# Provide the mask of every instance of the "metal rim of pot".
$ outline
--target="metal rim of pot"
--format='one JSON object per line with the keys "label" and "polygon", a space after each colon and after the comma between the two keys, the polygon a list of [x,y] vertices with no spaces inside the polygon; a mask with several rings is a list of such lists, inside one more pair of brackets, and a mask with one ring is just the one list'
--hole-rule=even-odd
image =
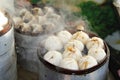
{"label": "metal rim of pot", "polygon": [[[100,68],[101,67],[109,60],[110,52],[106,42],[104,42],[104,47],[106,54],[106,56],[102,61],[98,63],[99,64],[88,69],[82,70],[73,70],[67,69],[57,66],[54,65],[43,59],[43,55],[41,54],[39,48],[37,51],[38,55],[37,53],[39,60],[40,61],[41,61],[44,66],[45,64],[47,68],[57,72],[60,73],[71,75],[83,75],[88,74]],[[91,37],[96,36],[95,34],[91,33],[89,33],[90,38]],[[86,32],[86,31],[85,30],[85,32]]]}

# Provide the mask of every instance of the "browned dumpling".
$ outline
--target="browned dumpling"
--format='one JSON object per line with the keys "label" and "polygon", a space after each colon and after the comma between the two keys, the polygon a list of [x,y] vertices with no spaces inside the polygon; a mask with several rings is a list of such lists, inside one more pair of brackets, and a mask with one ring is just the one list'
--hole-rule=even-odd
{"label": "browned dumpling", "polygon": [[89,38],[88,34],[82,31],[81,31],[74,33],[72,37],[72,39],[75,39],[80,41],[84,44],[86,44],[89,39]]}
{"label": "browned dumpling", "polygon": [[44,14],[41,8],[36,7],[32,9],[33,16],[34,15],[43,16]]}
{"label": "browned dumpling", "polygon": [[81,41],[75,40],[71,40],[73,41],[69,41],[65,46],[65,49],[71,46],[73,46],[77,48],[81,51],[83,51],[84,47],[84,45]]}
{"label": "browned dumpling", "polygon": [[74,46],[69,46],[64,50],[63,54],[63,58],[72,58],[76,60],[79,60],[82,56],[82,54],[80,50],[73,45]]}
{"label": "browned dumpling", "polygon": [[91,56],[87,55],[88,56],[84,56],[79,59],[79,63],[78,63],[80,70],[82,70],[90,68],[98,64],[95,58]]}
{"label": "browned dumpling", "polygon": [[97,37],[91,37],[93,38],[89,39],[86,45],[87,49],[94,48],[98,48],[99,47],[103,48],[104,46],[103,40],[101,38]]}

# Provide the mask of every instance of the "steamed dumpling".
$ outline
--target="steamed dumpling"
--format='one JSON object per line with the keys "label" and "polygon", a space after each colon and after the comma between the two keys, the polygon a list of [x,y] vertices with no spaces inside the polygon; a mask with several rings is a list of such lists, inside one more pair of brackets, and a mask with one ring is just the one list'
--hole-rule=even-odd
{"label": "steamed dumpling", "polygon": [[24,8],[20,10],[19,15],[21,17],[22,17],[27,13],[28,13],[30,12],[26,9]]}
{"label": "steamed dumpling", "polygon": [[48,52],[44,55],[44,59],[50,63],[55,65],[58,66],[59,65],[61,60],[62,60],[62,54],[60,52],[56,51],[50,51]]}
{"label": "steamed dumpling", "polygon": [[65,44],[71,39],[72,35],[71,33],[65,30],[64,31],[60,31],[57,35],[60,40],[61,40],[63,44]]}
{"label": "steamed dumpling", "polygon": [[85,30],[85,27],[82,25],[80,24],[76,26],[76,29],[79,30]]}
{"label": "steamed dumpling", "polygon": [[43,32],[43,29],[41,25],[37,24],[31,24],[32,29],[32,33],[39,33]]}
{"label": "steamed dumpling", "polygon": [[75,40],[69,42],[65,45],[65,49],[71,46],[72,47],[73,46],[77,48],[81,51],[84,49],[84,45],[81,41]]}
{"label": "steamed dumpling", "polygon": [[86,45],[87,49],[94,48],[98,48],[99,47],[103,48],[104,46],[103,40],[100,38],[96,37],[92,37],[91,40],[90,38]]}
{"label": "steamed dumpling", "polygon": [[52,13],[54,13],[54,9],[51,7],[46,7],[48,6],[44,7],[44,11],[46,15],[48,15]]}
{"label": "steamed dumpling", "polygon": [[99,62],[103,60],[105,58],[106,54],[103,48],[90,48],[89,52],[88,50],[88,55],[92,56],[93,57],[98,61],[96,62]]}
{"label": "steamed dumpling", "polygon": [[95,58],[91,56],[88,55],[88,56],[81,57],[79,60],[79,66],[80,70],[82,70],[86,69],[91,68],[96,65],[97,65],[97,62]]}
{"label": "steamed dumpling", "polygon": [[44,14],[41,8],[36,7],[32,9],[33,16],[34,15],[36,15],[43,16]]}
{"label": "steamed dumpling", "polygon": [[50,22],[45,22],[47,23],[43,24],[43,28],[46,33],[52,32],[51,33],[55,31],[56,29],[56,25],[55,24]]}
{"label": "steamed dumpling", "polygon": [[18,24],[23,22],[21,17],[13,17],[13,20],[15,24]]}
{"label": "steamed dumpling", "polygon": [[51,13],[51,14],[46,15],[46,18],[50,20],[52,19],[56,20],[60,20],[61,18],[61,16],[55,13]]}
{"label": "steamed dumpling", "polygon": [[60,67],[67,69],[74,70],[79,70],[79,68],[76,60],[72,58],[64,58],[60,63]]}
{"label": "steamed dumpling", "polygon": [[45,41],[45,48],[48,50],[61,50],[63,46],[59,38],[55,36],[49,36]]}
{"label": "steamed dumpling", "polygon": [[67,47],[63,53],[63,58],[74,58],[75,60],[79,60],[80,57],[81,59],[82,55],[82,54],[80,50],[74,46],[70,46],[68,47]]}
{"label": "steamed dumpling", "polygon": [[44,16],[38,16],[38,20],[39,24],[45,24],[45,23],[47,20],[48,19]]}
{"label": "steamed dumpling", "polygon": [[32,19],[27,23],[30,25],[34,24],[38,24],[39,25],[38,21],[39,23],[39,18],[37,17],[32,17]]}
{"label": "steamed dumpling", "polygon": [[86,44],[89,39],[89,38],[88,34],[82,31],[80,31],[75,33],[74,33],[72,37],[72,39],[80,40],[83,44]]}
{"label": "steamed dumpling", "polygon": [[23,23],[23,21],[21,17],[14,17],[13,20],[15,24],[15,28],[18,29],[18,25]]}
{"label": "steamed dumpling", "polygon": [[19,30],[20,28],[22,32],[30,32],[31,31],[31,27],[26,23],[23,23],[19,25]]}
{"label": "steamed dumpling", "polygon": [[34,17],[30,12],[26,12],[24,16],[23,17],[23,21],[26,23],[30,22],[33,18]]}

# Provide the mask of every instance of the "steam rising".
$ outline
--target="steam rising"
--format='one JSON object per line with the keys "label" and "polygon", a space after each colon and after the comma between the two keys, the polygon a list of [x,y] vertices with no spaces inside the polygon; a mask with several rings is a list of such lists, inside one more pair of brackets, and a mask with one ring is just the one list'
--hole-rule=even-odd
{"label": "steam rising", "polygon": [[[23,45],[29,44],[30,45],[31,43],[35,43],[36,47],[39,44],[43,44],[45,38],[48,36],[58,33],[58,32],[66,29],[70,31],[70,32],[75,30],[75,32],[77,28],[76,28],[78,25],[84,27],[86,31],[87,29],[88,31],[87,26],[88,28],[88,22],[86,18],[81,16],[82,17],[78,17],[72,14],[73,12],[68,5],[72,4],[67,2],[66,2],[63,0],[61,1],[57,0],[59,4],[63,5],[62,6],[58,8],[54,6],[54,4],[57,2],[54,0],[50,0],[52,1],[48,4],[46,4],[46,5],[44,8],[40,8],[44,11],[42,12],[47,14],[43,16],[47,17],[47,20],[43,27],[43,30],[44,28],[47,32],[44,33],[46,34],[41,34],[37,36],[33,36],[34,37],[30,36],[28,34],[29,38],[29,39],[28,41],[27,35],[24,35],[22,36],[21,34],[21,39],[19,37],[17,37],[19,35],[16,36],[18,40],[22,43],[21,44],[23,43]],[[19,2],[16,2],[15,8],[16,8],[16,13],[17,11],[20,12],[17,9],[22,9],[20,10],[24,9],[31,10],[32,6],[31,8],[31,4],[28,3],[30,2],[23,2],[25,3],[21,5]],[[46,9],[47,11],[46,6],[52,6],[55,8],[55,13],[46,13]],[[48,28],[46,26],[50,23],[54,23],[56,28],[54,28],[54,25],[50,25],[52,26]],[[59,16],[56,17],[56,13],[58,13]],[[39,18],[40,18],[44,15],[40,15]],[[59,17],[63,18],[59,20]],[[32,38],[35,37],[37,37],[37,39]],[[29,41],[30,40],[33,41],[29,43]],[[52,10],[48,11],[51,12],[52,12]],[[24,0],[20,0],[18,1],[22,1]],[[52,29],[51,31],[51,27],[53,27]],[[21,40],[23,38],[25,39],[23,40]],[[56,19],[51,19],[54,18]],[[49,31],[50,29],[50,33]],[[56,9],[57,8],[57,11]]]}
{"label": "steam rising", "polygon": [[9,11],[9,14],[13,15],[14,13],[14,0],[0,0],[0,8],[3,9],[5,9],[8,13]]}
{"label": "steam rising", "polygon": [[[49,23],[48,20],[46,24],[44,24],[45,26],[50,23],[52,22],[56,24],[55,26],[59,28],[53,29],[50,31],[52,31],[51,34],[55,33],[53,32],[58,32],[58,31],[66,29],[71,30],[75,30],[77,25],[81,25],[81,26],[85,27],[85,30],[88,30],[88,23],[87,19],[81,16],[82,17],[78,17],[72,14],[73,11],[71,10],[69,6],[75,4],[79,3],[80,2],[76,2],[79,0],[75,1],[77,0],[69,0],[71,1],[63,0],[50,0],[50,3],[45,5],[49,6],[51,5],[56,8],[57,8],[59,12],[56,13],[59,13],[60,17],[62,17],[62,20],[57,20],[52,20],[50,17],[53,17],[54,16],[55,18],[56,14],[48,14],[44,16],[48,16],[49,18],[49,19]],[[0,3],[0,8],[2,8],[6,9],[9,13],[13,14],[15,9],[16,16],[18,15],[19,11],[25,8],[25,9],[30,10],[32,8],[30,3],[28,1],[24,0],[1,0]],[[56,4],[58,3],[60,4],[56,7],[55,3]],[[44,27],[45,28],[48,30],[49,30],[51,29]],[[57,15],[58,18],[59,19],[59,15],[58,17]],[[40,36],[42,36],[41,34]]]}
{"label": "steam rising", "polygon": [[[66,29],[71,30],[75,29],[76,27],[77,30],[81,30],[80,26],[83,27],[85,28],[83,29],[82,27],[82,30],[88,30],[86,31],[90,30],[89,27],[90,24],[89,23],[85,16],[83,16],[79,17],[74,15],[73,13],[75,12],[79,12],[80,10],[81,9],[76,6],[77,5],[81,2],[86,1],[84,0],[50,0],[48,4],[46,5],[49,5],[50,7],[50,5],[58,9],[59,9],[61,15],[64,19],[64,20],[66,23],[67,24]],[[79,24],[79,28],[78,26]]]}

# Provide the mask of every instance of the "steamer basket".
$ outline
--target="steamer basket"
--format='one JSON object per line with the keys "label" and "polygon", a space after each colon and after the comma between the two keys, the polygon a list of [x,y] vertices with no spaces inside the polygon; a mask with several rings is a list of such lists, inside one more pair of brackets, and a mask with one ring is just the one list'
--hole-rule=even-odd
{"label": "steamer basket", "polygon": [[[108,68],[109,60],[110,53],[108,48],[105,42],[105,50],[107,55],[106,56],[104,60],[102,61],[97,65],[89,69],[83,70],[76,70],[78,71],[74,70],[70,70],[59,67],[52,64],[43,59],[43,55],[40,50],[38,50],[39,62],[39,80],[107,80],[108,70],[109,72]],[[89,35],[92,36],[96,36],[93,34]]]}
{"label": "steamer basket", "polygon": [[37,56],[37,50],[40,45],[40,43],[42,39],[43,38],[45,37],[46,35],[43,37],[44,36],[40,37],[42,36],[37,35],[31,36],[33,35],[28,35],[22,34],[16,31],[15,32],[16,47],[16,51],[18,59],[18,62],[20,65],[21,66],[25,69],[32,72],[38,73],[38,62],[39,60]]}
{"label": "steamer basket", "polygon": [[[0,80],[17,80],[17,73],[16,64],[16,60],[15,57],[12,61],[12,63],[6,71],[3,72],[5,73],[0,73],[0,77],[1,75]],[[6,67],[5,65],[4,67]]]}
{"label": "steamer basket", "polygon": [[11,47],[11,46],[14,42],[14,35],[13,30],[14,32],[13,28],[11,28],[10,29],[9,26],[8,24],[7,27],[8,25],[7,29],[8,27],[9,29],[8,28],[8,32],[0,36],[0,49],[1,47],[0,51],[0,55],[6,54],[6,53]]}
{"label": "steamer basket", "polygon": [[51,34],[40,34],[34,35],[21,33],[15,30],[15,39],[16,45],[15,43],[16,47],[16,51],[18,60],[18,62],[20,65],[21,66],[25,69],[32,72],[38,73],[38,62],[39,60],[37,54],[37,50],[41,45],[41,41],[45,38]]}
{"label": "steamer basket", "polygon": [[[16,57],[14,47],[14,42],[12,42],[12,44],[9,48],[9,50],[2,55],[0,57],[0,80],[17,80],[17,71],[16,67],[17,69],[16,64]],[[14,40],[13,39],[13,41],[14,41]]]}
{"label": "steamer basket", "polygon": [[0,68],[0,72],[2,73],[3,71],[3,73],[7,71],[9,67],[13,64],[13,58],[15,61],[14,57],[15,58],[14,54],[12,53],[14,53],[14,49],[12,49],[10,48],[9,52],[8,52],[2,56],[0,56],[0,65],[1,63]]}
{"label": "steamer basket", "polygon": [[14,46],[14,34],[13,23],[11,19],[8,14],[9,13],[5,13],[5,16],[8,17],[8,24],[5,25],[3,30],[1,31],[0,32],[0,80],[17,80],[17,76],[16,63],[16,58]]}
{"label": "steamer basket", "polygon": [[[20,65],[21,66],[25,69],[32,72],[38,73],[38,62],[39,60],[37,55],[37,51],[38,47],[42,46],[41,45],[41,41],[47,36],[51,34],[53,34],[59,31],[64,29],[63,25],[66,25],[63,22],[63,20],[57,20],[59,19],[52,20],[52,18],[49,18],[49,21],[45,20],[47,21],[44,21],[48,23],[49,22],[54,24],[56,26],[53,28],[48,28],[44,29],[46,27],[43,27],[43,30],[42,32],[38,32],[34,33],[36,32],[33,33],[32,31],[24,32],[26,31],[21,31],[21,29],[17,28],[15,30],[15,35],[16,49],[15,47],[16,51],[18,60],[18,62]],[[27,9],[31,11],[32,10],[31,8],[39,7],[43,9],[46,6],[42,4],[43,5],[32,4],[32,7],[28,8],[30,9],[26,8]],[[46,24],[44,23],[45,25],[41,24],[41,22],[37,21],[37,24],[45,26]],[[56,14],[60,15],[59,14],[59,11],[58,13],[56,9],[54,9]],[[61,23],[61,25],[58,24],[57,21]],[[62,16],[61,17],[62,19]],[[47,17],[46,18],[47,20]]]}
{"label": "steamer basket", "polygon": [[[16,59],[14,57],[11,64],[8,68],[9,69],[5,69],[7,70],[1,73],[0,72],[0,76],[3,76],[1,77],[0,78],[0,80],[14,80],[16,79],[12,79],[10,78],[15,78],[17,75],[16,71],[17,73],[16,64]],[[5,65],[4,67],[6,67]],[[15,75],[15,73],[16,73],[16,74]]]}

